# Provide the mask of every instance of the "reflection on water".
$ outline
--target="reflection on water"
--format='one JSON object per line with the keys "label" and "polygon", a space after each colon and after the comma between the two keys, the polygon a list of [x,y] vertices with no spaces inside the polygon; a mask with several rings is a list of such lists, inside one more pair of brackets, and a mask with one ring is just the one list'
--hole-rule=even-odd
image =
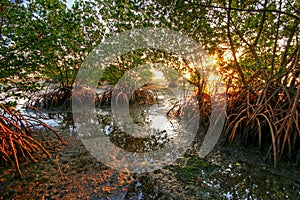
{"label": "reflection on water", "polygon": [[[192,143],[197,130],[197,123],[193,126],[188,123],[189,117],[183,113],[180,117],[176,116],[172,117],[168,116],[168,112],[174,105],[174,101],[178,102],[183,101],[172,91],[168,89],[158,92],[160,97],[156,104],[139,103],[123,104],[119,103],[114,107],[92,109],[88,111],[82,111],[74,112],[74,117],[75,125],[78,136],[91,154],[100,161],[116,169],[134,172],[139,172],[152,171],[160,168],[168,164],[173,161],[184,152],[187,147]],[[192,116],[193,120],[196,117]]]}
{"label": "reflection on water", "polygon": [[[91,154],[100,161],[106,164],[113,163],[113,168],[117,164],[131,171],[127,164],[136,163],[133,168],[138,168],[137,171],[142,172],[146,164],[156,169],[161,168],[175,159],[184,152],[187,147],[191,144],[195,134],[195,126],[191,126],[184,117],[171,117],[167,115],[168,111],[174,106],[175,102],[182,102],[182,95],[180,95],[180,89],[176,89],[162,88],[158,93],[158,100],[155,104],[139,103],[131,104],[126,108],[119,108],[117,115],[110,106],[95,109],[91,112],[76,113],[67,112],[63,112],[59,110],[42,110],[44,113],[34,110],[22,109],[22,112],[36,116],[60,132],[69,133],[70,136],[75,135],[79,138]],[[144,162],[144,167],[138,164]]]}
{"label": "reflection on water", "polygon": [[[178,122],[173,119],[168,119],[166,115],[166,111],[160,109],[157,105],[153,106],[145,105],[134,105],[130,107],[130,116],[138,129],[138,131],[142,131],[146,132],[147,137],[135,137],[129,133],[124,130],[124,127],[120,126],[118,122],[113,120],[113,116],[111,110],[109,109],[104,110],[100,109],[97,110],[97,117],[99,125],[99,134],[103,133],[109,138],[110,142],[119,147],[127,151],[132,152],[145,152],[154,151],[164,147],[173,137],[177,135],[178,131]],[[91,135],[87,136],[86,134],[81,136],[85,138],[93,137]]]}
{"label": "reflection on water", "polygon": [[[109,186],[102,186],[102,190],[95,190],[93,193],[110,195],[110,199],[152,199],[157,199],[163,196],[161,199],[188,199],[183,197],[198,199],[277,199],[275,198],[298,199],[294,197],[299,195],[299,181],[293,181],[298,179],[299,175],[299,171],[293,170],[283,176],[274,175],[271,168],[266,167],[266,165],[256,161],[251,164],[247,163],[251,161],[255,156],[252,155],[251,159],[241,156],[244,152],[239,151],[223,152],[219,148],[208,156],[208,161],[199,159],[195,153],[191,155],[185,155],[172,164],[167,167],[157,171],[149,176],[137,177],[129,187],[127,191],[114,191],[115,184],[120,183],[119,179],[115,182],[108,180]],[[98,124],[98,132],[94,136],[87,133],[84,136],[93,142],[93,138],[102,135],[112,144],[128,152],[145,153],[159,150],[171,144],[176,144],[181,145],[182,139],[180,136],[186,134],[180,125],[180,119],[167,117],[166,113],[173,104],[160,97],[160,103],[152,105],[132,105],[129,111],[129,115],[132,121],[143,131],[147,132],[147,137],[135,137],[129,132],[124,132],[117,121],[114,120],[112,112],[110,108],[96,109],[94,113],[89,113],[95,117],[91,117],[87,114],[81,118],[91,119],[89,123]],[[44,112],[48,119],[44,118],[45,122],[58,129],[64,129],[62,133],[78,134],[79,124],[74,123],[72,113],[68,113],[56,111],[48,112]],[[76,155],[76,163],[80,163],[80,167],[66,160],[60,164],[68,171],[70,166],[77,170],[83,166],[93,165],[92,162],[82,162],[85,160],[78,156],[78,152],[82,154],[77,147],[64,154],[67,155]],[[113,173],[109,174],[106,169],[101,169],[101,172],[97,171],[97,175],[105,173],[105,177],[113,177]],[[28,114],[42,116],[40,112],[29,110],[21,110]],[[82,179],[75,177],[80,181],[87,176],[85,172]],[[128,174],[124,174],[123,180],[127,179]],[[99,185],[99,178],[94,183]],[[73,174],[78,174],[78,171],[72,171]],[[238,159],[233,159],[234,154]],[[45,189],[40,187],[40,191]],[[61,193],[65,192],[61,189]],[[41,182],[35,182],[41,184]]]}

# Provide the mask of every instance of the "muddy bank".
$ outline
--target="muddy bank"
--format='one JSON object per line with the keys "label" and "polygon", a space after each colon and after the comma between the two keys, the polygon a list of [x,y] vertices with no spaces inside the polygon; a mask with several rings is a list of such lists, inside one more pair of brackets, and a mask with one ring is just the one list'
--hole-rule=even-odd
{"label": "muddy bank", "polygon": [[63,145],[51,134],[43,132],[35,135],[52,154],[53,158],[49,160],[44,153],[36,156],[40,158],[38,163],[22,162],[21,167],[23,174],[23,179],[17,176],[13,167],[1,163],[0,170],[0,199],[300,199],[300,190],[299,169],[287,164],[274,169],[271,163],[264,163],[259,155],[255,155],[248,151],[244,151],[240,148],[225,148],[217,147],[204,159],[199,159],[192,148],[174,162],[162,169],[146,174],[131,174],[118,172],[102,164],[91,156],[76,136],[64,131],[63,137],[68,144]]}

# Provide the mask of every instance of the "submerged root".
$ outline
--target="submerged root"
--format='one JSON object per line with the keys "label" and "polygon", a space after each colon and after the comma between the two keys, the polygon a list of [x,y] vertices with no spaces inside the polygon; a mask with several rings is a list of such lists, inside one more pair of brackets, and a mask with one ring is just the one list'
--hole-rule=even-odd
{"label": "submerged root", "polygon": [[158,102],[158,97],[156,90],[144,87],[145,88],[140,88],[132,92],[130,89],[123,87],[125,88],[119,88],[115,89],[114,87],[108,87],[104,92],[99,95],[98,96],[96,100],[97,105],[101,107],[107,105],[111,104],[112,100],[116,105],[116,106],[124,104],[122,103],[128,104],[132,104],[136,103],[143,104],[154,104]]}
{"label": "submerged root", "polygon": [[57,88],[54,88],[56,89],[50,91],[46,90],[44,94],[37,95],[32,97],[28,103],[26,104],[27,108],[28,106],[32,106],[40,108],[47,108],[45,109],[52,108],[57,108],[61,107],[63,108],[70,107],[71,100],[72,94],[72,87],[61,87]]}
{"label": "submerged root", "polygon": [[[172,108],[167,112],[167,116],[172,118],[176,117],[181,119],[184,115],[184,119],[189,120],[188,123],[191,124],[199,124],[200,126],[207,125],[209,121],[209,117],[211,114],[211,104],[209,95],[203,94],[202,95],[198,94],[197,96],[193,96],[189,98],[189,99],[182,103],[178,102],[174,104]],[[199,121],[194,121],[197,119]]]}
{"label": "submerged root", "polygon": [[46,90],[44,94],[37,95],[32,97],[26,104],[25,107],[35,107],[49,109],[54,109],[67,110],[71,108],[71,105],[72,99],[75,95],[76,97],[76,101],[82,105],[83,105],[88,101],[94,101],[95,99],[95,95],[94,91],[89,88],[82,87],[82,88],[76,90],[76,94],[74,94],[73,87],[69,86],[71,87],[59,87],[52,90]]}
{"label": "submerged root", "polygon": [[12,107],[8,108],[1,104],[0,105],[0,160],[6,162],[14,164],[19,175],[22,176],[22,174],[19,163],[19,157],[29,158],[32,162],[37,162],[34,156],[34,153],[40,151],[44,152],[48,158],[51,158],[51,154],[37,141],[31,135],[35,126],[41,126],[47,130],[54,133],[63,144],[65,143],[59,133],[49,126],[33,116],[29,116],[21,114]]}
{"label": "submerged root", "polygon": [[300,87],[292,89],[279,84],[274,83],[274,86],[268,85],[257,94],[252,94],[246,89],[242,89],[239,92],[233,93],[228,96],[228,108],[227,127],[226,132],[227,136],[231,142],[238,138],[245,144],[254,140],[258,140],[258,150],[261,150],[262,146],[266,145],[267,152],[265,158],[273,158],[274,166],[276,166],[277,160],[285,156],[289,156],[287,158],[296,160],[297,154],[299,150],[300,134],[299,113],[300,109],[299,102],[299,97]]}

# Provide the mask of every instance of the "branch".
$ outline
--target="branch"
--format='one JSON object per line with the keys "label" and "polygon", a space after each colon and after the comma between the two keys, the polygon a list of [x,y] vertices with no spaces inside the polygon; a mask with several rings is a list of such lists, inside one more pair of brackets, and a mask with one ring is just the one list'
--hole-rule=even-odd
{"label": "branch", "polygon": [[230,20],[233,25],[233,29],[234,27],[235,31],[242,41],[248,46],[251,53],[255,59],[257,61],[261,62],[255,50],[255,46],[253,46],[245,39],[241,33],[237,28],[238,27],[234,24],[233,20],[230,19]]}
{"label": "branch", "polygon": [[[272,56],[271,64],[271,68],[270,73],[271,77],[273,76],[275,67],[275,63],[276,51],[278,43],[279,31],[280,27],[281,15],[279,14],[277,18],[277,23],[275,37],[273,49]],[[281,0],[280,3],[280,7],[281,9],[282,2]]]}
{"label": "branch", "polygon": [[237,59],[234,46],[231,35],[230,27],[231,17],[231,6],[232,0],[229,0],[229,2],[227,12],[227,35],[229,40],[232,53],[237,70],[242,80],[242,82],[252,93],[256,93],[254,91],[249,85],[246,81],[244,76]]}
{"label": "branch", "polygon": [[[227,7],[217,6],[207,5],[199,3],[194,3],[194,5],[195,5],[206,8],[213,8],[217,9],[232,10],[244,12],[264,12],[277,13],[287,15],[291,17],[297,19],[295,20],[300,20],[300,16],[296,15],[283,11],[275,9],[246,9],[234,7]],[[192,3],[190,0],[189,3]]]}
{"label": "branch", "polygon": [[[264,28],[264,26],[266,18],[266,11],[264,11],[263,14],[262,19],[260,24],[260,28],[256,38],[255,41],[254,41],[252,46],[255,48],[258,42]],[[265,2],[263,6],[264,6],[264,9],[266,9],[267,4],[267,0],[265,0]]]}
{"label": "branch", "polygon": [[291,31],[286,44],[285,46],[285,50],[282,55],[282,59],[280,65],[280,69],[284,68],[287,65],[288,61],[287,56],[288,58],[288,52],[289,52],[292,40],[298,29],[298,27],[300,20],[295,20]]}

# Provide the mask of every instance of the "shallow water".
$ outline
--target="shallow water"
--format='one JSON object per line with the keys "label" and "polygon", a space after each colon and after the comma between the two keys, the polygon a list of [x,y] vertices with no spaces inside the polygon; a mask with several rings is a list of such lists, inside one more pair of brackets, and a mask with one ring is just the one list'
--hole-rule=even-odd
{"label": "shallow water", "polygon": [[[273,168],[271,162],[264,162],[261,155],[256,154],[256,148],[228,147],[216,146],[212,152],[202,159],[197,156],[197,145],[192,144],[182,152],[173,155],[177,158],[152,171],[145,173],[136,173],[122,172],[115,170],[96,158],[91,151],[83,142],[84,137],[92,138],[88,135],[80,136],[78,132],[80,124],[74,122],[72,113],[66,113],[54,111],[45,113],[50,118],[45,121],[58,130],[66,141],[67,145],[60,144],[55,136],[44,131],[34,136],[52,153],[53,158],[49,160],[42,154],[38,155],[40,162],[36,163],[31,163],[25,160],[21,165],[24,176],[24,180],[15,176],[13,167],[0,163],[0,199],[229,199],[300,199],[300,180],[299,168],[288,162],[281,162],[278,168]],[[156,151],[172,143],[180,145],[182,141],[180,137],[182,133],[178,120],[166,117],[166,113],[172,104],[166,103],[162,97],[160,104],[131,106],[129,112],[132,122],[136,123],[140,131],[149,135],[147,139],[135,138],[123,131],[124,123],[120,125],[114,118],[111,108],[96,109],[93,115],[97,121],[99,133],[105,137],[113,144],[130,152],[147,152]],[[60,177],[56,158],[64,176]],[[33,111],[23,110],[31,115],[38,114]],[[90,117],[86,115],[81,117]]]}
{"label": "shallow water", "polygon": [[[34,136],[44,144],[54,157],[49,160],[43,154],[39,155],[39,163],[22,162],[21,167],[24,176],[23,180],[15,176],[14,169],[10,166],[0,165],[0,199],[102,199],[224,199],[299,199],[300,192],[299,169],[288,165],[274,169],[271,163],[263,163],[259,156],[252,154],[251,149],[246,151],[240,148],[226,148],[218,146],[204,159],[199,159],[193,146],[189,149],[175,161],[150,173],[135,174],[116,171],[95,159],[76,136],[65,132],[60,133],[68,143],[62,146],[53,135],[46,132]],[[56,155],[63,174],[63,181],[55,162]]]}

